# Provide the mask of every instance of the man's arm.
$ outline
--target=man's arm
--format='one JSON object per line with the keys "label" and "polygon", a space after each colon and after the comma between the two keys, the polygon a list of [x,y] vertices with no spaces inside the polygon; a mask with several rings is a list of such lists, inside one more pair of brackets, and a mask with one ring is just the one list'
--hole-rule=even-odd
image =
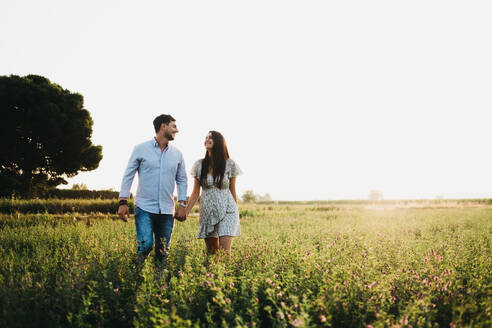
{"label": "man's arm", "polygon": [[137,155],[137,150],[138,149],[134,148],[129,160],[128,164],[122,179],[121,187],[119,195],[120,203],[118,210],[118,214],[120,219],[124,220],[126,222],[129,215],[129,209],[127,203],[128,198],[129,200],[131,186],[139,166],[140,162]]}
{"label": "man's arm", "polygon": [[176,174],[176,180],[178,195],[178,201],[180,204],[175,215],[177,219],[186,219],[185,208],[187,200],[187,177],[184,160],[181,154]]}

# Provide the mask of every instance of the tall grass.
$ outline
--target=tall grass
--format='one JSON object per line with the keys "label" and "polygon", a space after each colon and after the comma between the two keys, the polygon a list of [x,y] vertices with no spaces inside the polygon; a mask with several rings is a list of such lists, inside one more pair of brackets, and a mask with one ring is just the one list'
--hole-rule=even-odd
{"label": "tall grass", "polygon": [[0,326],[111,326],[126,327],[171,326],[176,327],[203,326],[273,327],[277,326],[376,327],[452,327],[457,326],[490,327],[492,323],[492,207],[448,208],[392,208],[383,210],[362,207],[343,207],[316,205],[277,205],[267,204],[241,207],[243,236],[234,239],[232,257],[228,260],[205,256],[203,241],[195,239],[198,218],[193,216],[183,223],[176,222],[167,270],[158,274],[150,258],[141,268],[133,262],[136,245],[134,224],[104,218],[75,220],[69,215],[54,217],[49,214],[25,215],[0,215]]}

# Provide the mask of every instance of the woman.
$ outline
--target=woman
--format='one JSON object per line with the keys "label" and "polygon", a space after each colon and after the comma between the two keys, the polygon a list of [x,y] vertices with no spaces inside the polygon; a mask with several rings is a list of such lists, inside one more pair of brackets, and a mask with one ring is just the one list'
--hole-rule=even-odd
{"label": "woman", "polygon": [[233,160],[229,158],[229,154],[224,137],[218,132],[214,131],[210,131],[206,137],[204,144],[206,149],[205,157],[195,162],[191,171],[191,175],[195,178],[193,190],[186,208],[186,215],[189,214],[200,195],[200,189],[202,189],[200,204],[200,215],[198,237],[205,239],[206,246],[208,254],[215,254],[219,248],[225,250],[229,256],[232,243],[232,238],[240,235],[240,231],[239,214],[237,204],[237,197],[235,188],[236,180],[236,176],[242,173],[240,169]]}

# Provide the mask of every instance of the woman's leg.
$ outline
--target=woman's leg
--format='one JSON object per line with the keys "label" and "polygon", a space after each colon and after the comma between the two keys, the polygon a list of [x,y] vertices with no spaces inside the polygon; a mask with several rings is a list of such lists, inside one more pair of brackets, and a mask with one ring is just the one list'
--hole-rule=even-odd
{"label": "woman's leg", "polygon": [[222,236],[220,237],[219,238],[219,247],[227,252],[228,256],[230,256],[231,250],[233,236]]}
{"label": "woman's leg", "polygon": [[215,254],[219,248],[219,238],[212,237],[209,237],[205,238],[205,241],[208,254]]}

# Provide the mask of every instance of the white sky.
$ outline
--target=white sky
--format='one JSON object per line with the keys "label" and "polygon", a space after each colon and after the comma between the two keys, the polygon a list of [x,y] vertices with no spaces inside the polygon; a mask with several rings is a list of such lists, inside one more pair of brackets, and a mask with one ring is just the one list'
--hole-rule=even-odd
{"label": "white sky", "polygon": [[239,194],[250,188],[260,194],[268,193],[277,200],[306,200],[366,198],[372,188],[381,190],[385,198],[492,197],[492,128],[492,2],[488,1],[230,1],[1,1],[0,6],[0,75],[40,74],[72,91],[81,93],[94,121],[93,143],[103,145],[103,158],[98,169],[70,179],[70,183],[86,183],[90,189],[112,188],[119,190],[121,178],[133,146],[153,137],[152,119],[159,114],[168,113],[175,117],[180,131],[174,143],[184,153],[188,172],[194,161],[204,155],[203,140],[209,130],[219,130],[226,137],[231,155],[245,172],[238,180]]}

